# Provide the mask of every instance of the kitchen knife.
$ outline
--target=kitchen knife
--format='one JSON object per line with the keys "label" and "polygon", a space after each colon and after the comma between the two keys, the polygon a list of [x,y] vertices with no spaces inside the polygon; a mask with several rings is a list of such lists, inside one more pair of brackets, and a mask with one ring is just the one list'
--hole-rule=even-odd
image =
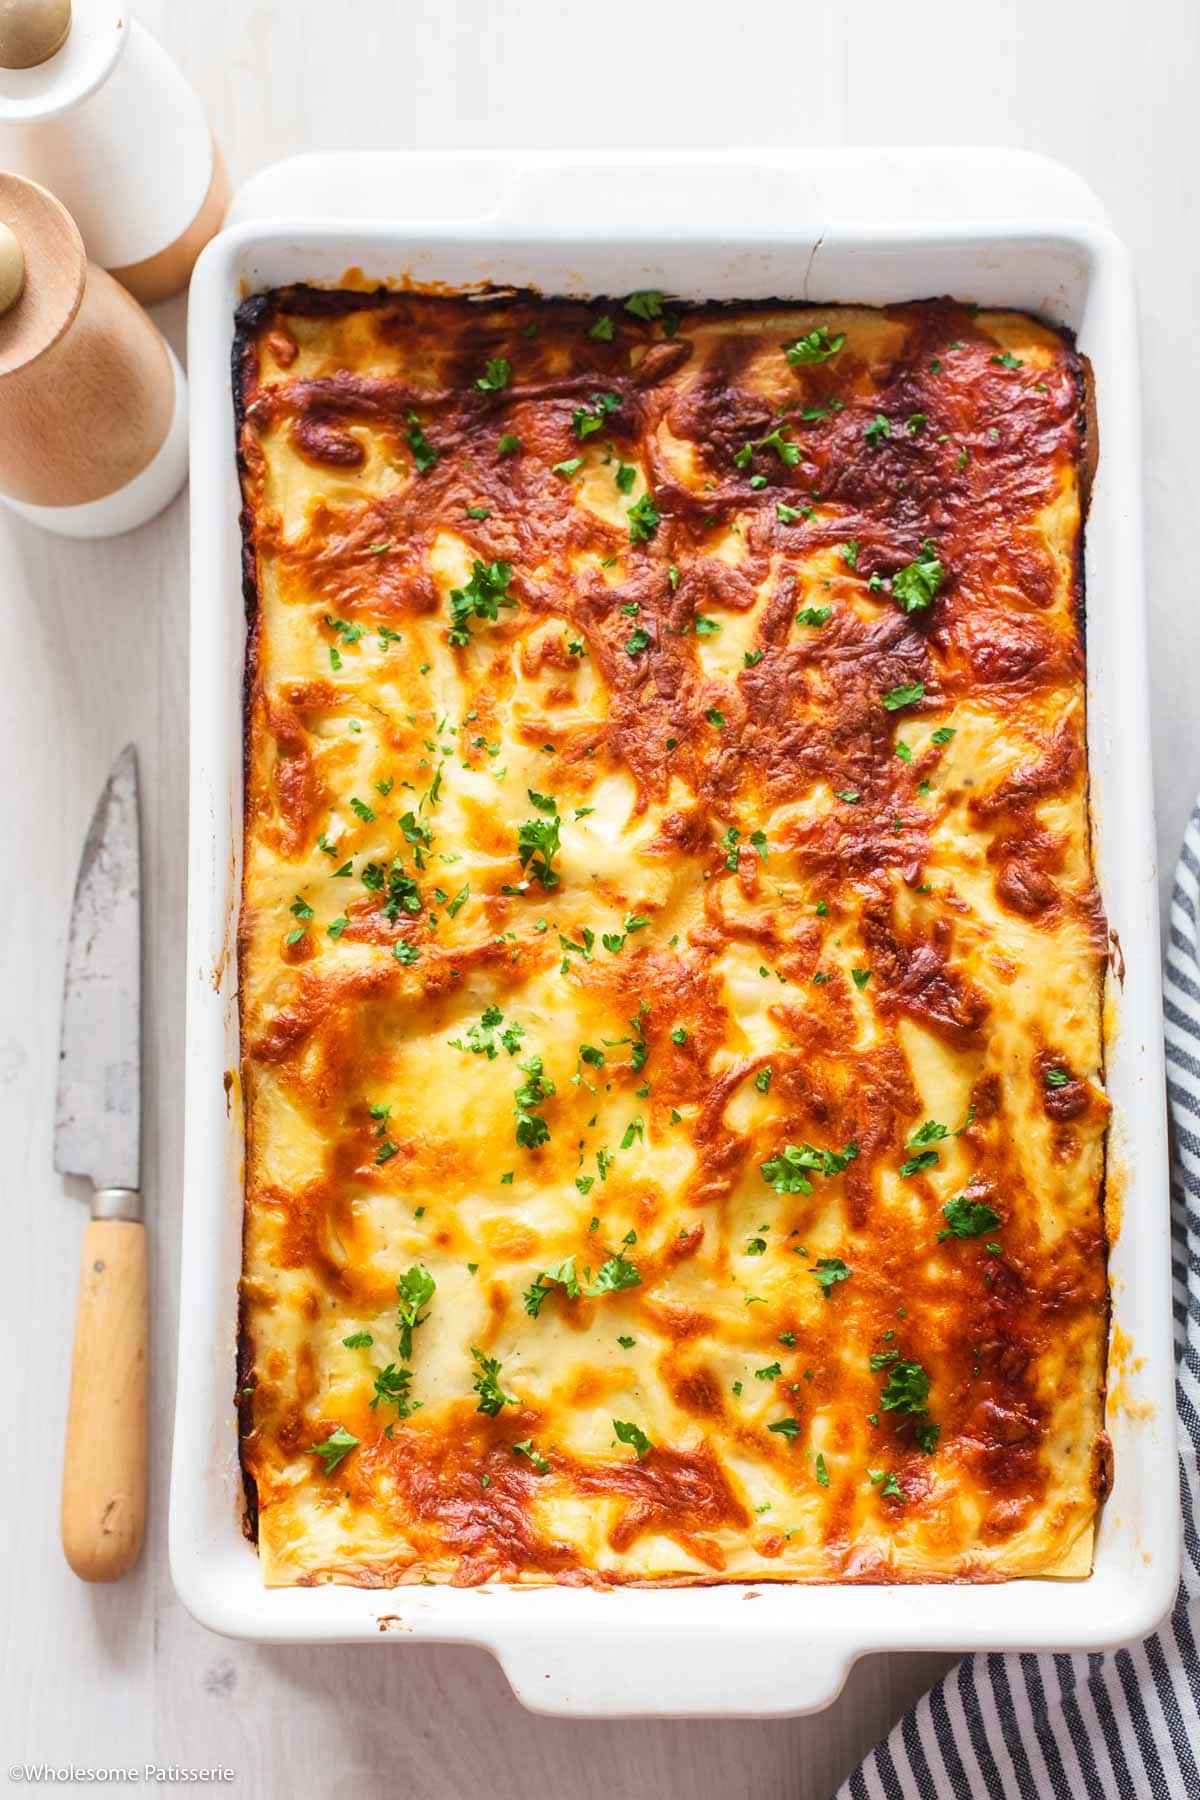
{"label": "kitchen knife", "polygon": [[91,1180],[93,1210],[84,1241],[67,1422],[61,1517],[62,1542],[69,1565],[82,1580],[114,1581],[134,1564],[141,1546],[145,1515],[147,1411],[147,1272],[140,1176],[140,872],[138,776],[135,750],[131,744],[122,751],[97,804],[81,857],[72,908],[66,966],[55,1134],[55,1168]]}

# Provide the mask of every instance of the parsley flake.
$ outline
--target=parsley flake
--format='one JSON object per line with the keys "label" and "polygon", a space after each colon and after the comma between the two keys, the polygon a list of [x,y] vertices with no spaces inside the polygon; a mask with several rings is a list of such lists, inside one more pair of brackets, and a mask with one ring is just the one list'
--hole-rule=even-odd
{"label": "parsley flake", "polygon": [[612,1425],[617,1440],[633,1448],[640,1463],[653,1447],[652,1442],[642,1430],[633,1422],[612,1419]]}
{"label": "parsley flake", "polygon": [[328,1476],[361,1441],[349,1433],[344,1426],[339,1425],[323,1443],[312,1446],[310,1453],[319,1457],[323,1465],[323,1472]]}

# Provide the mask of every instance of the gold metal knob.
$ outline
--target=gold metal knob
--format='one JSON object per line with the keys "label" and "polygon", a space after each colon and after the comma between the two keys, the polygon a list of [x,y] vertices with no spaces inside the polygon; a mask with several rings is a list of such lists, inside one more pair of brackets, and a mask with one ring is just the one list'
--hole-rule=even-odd
{"label": "gold metal knob", "polygon": [[5,314],[15,303],[23,290],[25,275],[25,261],[21,243],[9,225],[0,222],[0,315]]}
{"label": "gold metal knob", "polygon": [[55,54],[66,40],[71,26],[71,0],[0,0],[0,67],[11,69],[26,69],[42,64]]}

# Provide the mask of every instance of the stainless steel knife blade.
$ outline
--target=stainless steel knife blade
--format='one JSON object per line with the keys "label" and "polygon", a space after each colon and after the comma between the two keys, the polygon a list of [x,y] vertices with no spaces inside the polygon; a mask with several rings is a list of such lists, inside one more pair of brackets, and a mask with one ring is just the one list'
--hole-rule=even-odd
{"label": "stainless steel knife blade", "polygon": [[61,1172],[90,1177],[96,1189],[138,1189],[140,1185],[140,873],[138,774],[135,749],[131,743],[120,754],[98,802],[84,846],[75,888],[66,962],[54,1152],[55,1167]]}

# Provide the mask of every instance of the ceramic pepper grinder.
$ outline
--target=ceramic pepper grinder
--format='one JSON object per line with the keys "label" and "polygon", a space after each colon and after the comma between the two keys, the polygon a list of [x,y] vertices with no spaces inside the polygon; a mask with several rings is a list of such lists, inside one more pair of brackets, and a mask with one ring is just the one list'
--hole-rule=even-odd
{"label": "ceramic pepper grinder", "polygon": [[230,199],[227,175],[200,103],[175,64],[152,37],[132,19],[124,0],[0,0],[0,166],[44,185],[64,202],[80,229],[89,257],[111,273],[144,304],[153,304],[185,289],[198,253],[219,227]]}
{"label": "ceramic pepper grinder", "polygon": [[187,389],[179,364],[146,313],[107,273],[88,262],[80,235],[66,208],[44,188],[13,175],[0,172],[0,500],[27,519],[51,531],[74,537],[107,537],[144,523],[165,507],[183,485],[187,470]]}

